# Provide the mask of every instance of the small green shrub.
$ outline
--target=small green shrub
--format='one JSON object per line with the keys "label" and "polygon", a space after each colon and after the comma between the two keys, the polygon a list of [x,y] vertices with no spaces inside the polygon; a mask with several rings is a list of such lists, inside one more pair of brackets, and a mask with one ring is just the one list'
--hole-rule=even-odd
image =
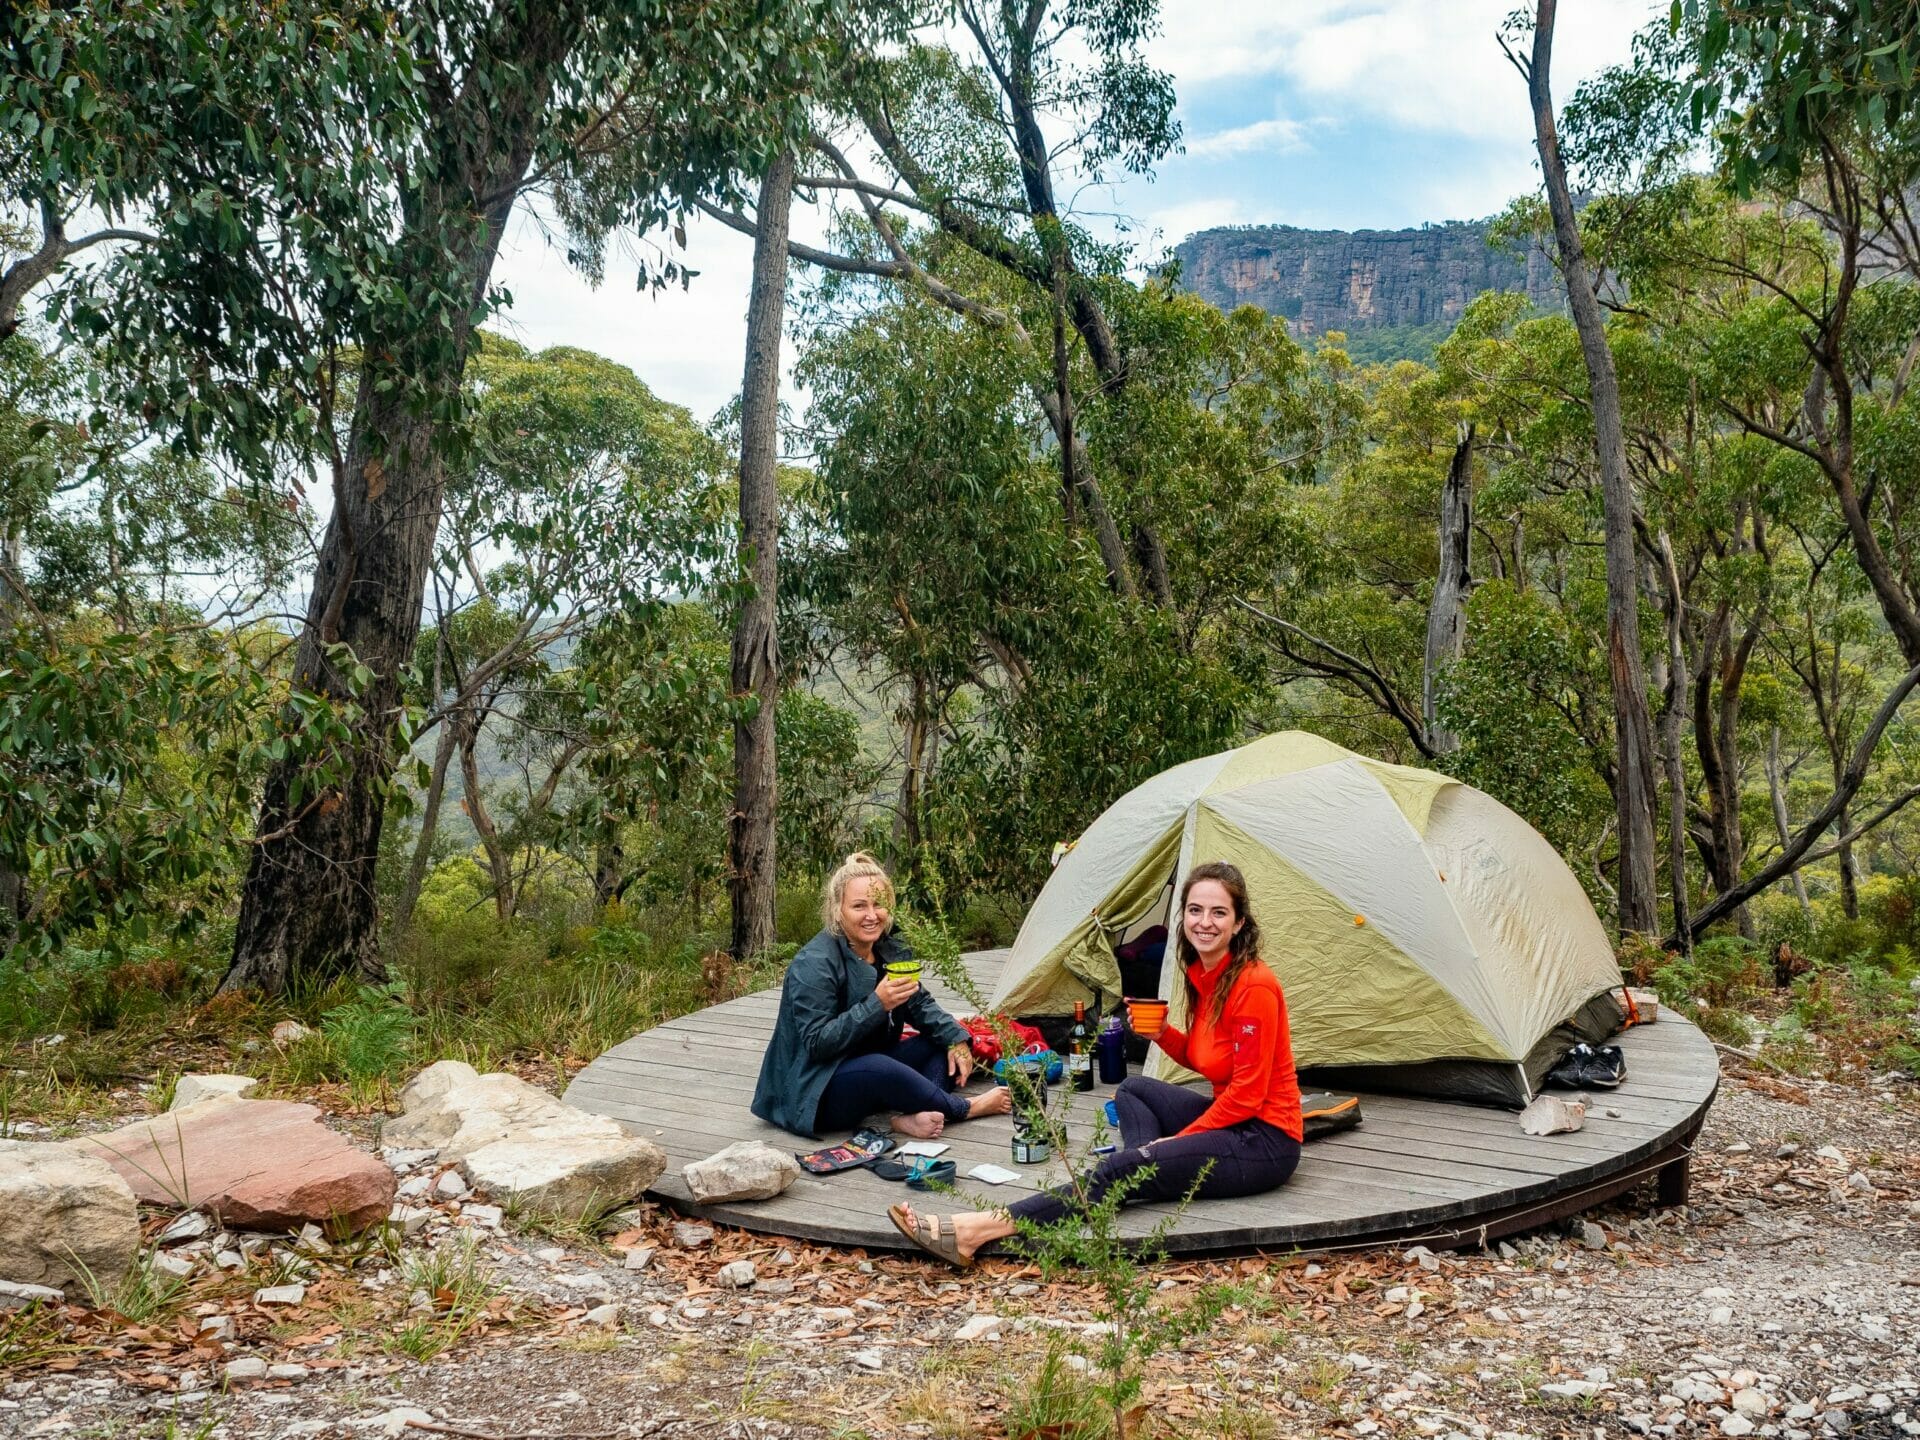
{"label": "small green shrub", "polygon": [[363,987],[354,998],[323,1012],[321,1035],[341,1075],[358,1090],[398,1075],[410,1063],[418,1019],[406,1003],[403,986],[393,983],[380,987]]}

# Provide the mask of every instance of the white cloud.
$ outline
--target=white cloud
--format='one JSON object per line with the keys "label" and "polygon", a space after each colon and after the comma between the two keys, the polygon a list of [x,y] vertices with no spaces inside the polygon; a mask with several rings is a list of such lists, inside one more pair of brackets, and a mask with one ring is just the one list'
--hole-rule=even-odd
{"label": "white cloud", "polygon": [[[1154,61],[1172,73],[1182,97],[1190,101],[1212,82],[1245,82],[1267,76],[1321,102],[1333,102],[1341,118],[1374,117],[1418,129],[1490,138],[1525,131],[1525,90],[1496,43],[1495,34],[1514,2],[1505,0],[1296,0],[1283,6],[1268,0],[1217,0],[1206,7],[1167,7],[1164,32],[1151,48]],[[1592,0],[1563,10],[1556,36],[1555,95],[1567,97],[1581,78],[1627,55],[1627,40],[1655,14],[1650,0]]]}
{"label": "white cloud", "polygon": [[1241,155],[1254,152],[1285,153],[1307,148],[1306,123],[1290,119],[1276,118],[1259,121],[1206,135],[1188,138],[1184,144],[1187,158],[1208,159]]}

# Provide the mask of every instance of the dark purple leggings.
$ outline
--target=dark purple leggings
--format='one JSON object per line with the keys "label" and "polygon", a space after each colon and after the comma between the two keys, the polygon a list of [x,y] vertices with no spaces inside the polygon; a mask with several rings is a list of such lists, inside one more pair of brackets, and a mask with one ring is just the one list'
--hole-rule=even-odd
{"label": "dark purple leggings", "polygon": [[816,1110],[815,1131],[819,1133],[858,1127],[867,1116],[886,1111],[905,1113],[939,1111],[950,1121],[966,1119],[970,1106],[966,1097],[951,1092],[946,1049],[921,1034],[881,1050],[843,1058],[824,1090]]}
{"label": "dark purple leggings", "polygon": [[[1188,1136],[1178,1135],[1211,1105],[1211,1097],[1188,1088],[1145,1077],[1131,1077],[1120,1083],[1114,1097],[1122,1148],[1102,1160],[1085,1182],[1088,1200],[1097,1203],[1116,1182],[1150,1165],[1153,1171],[1127,1192],[1125,1204],[1181,1200],[1191,1192],[1198,1198],[1230,1198],[1264,1193],[1282,1185],[1297,1167],[1301,1144],[1276,1127],[1258,1118]],[[1045,1224],[1062,1219],[1075,1205],[1070,1189],[1035,1193],[1008,1208],[1013,1218]],[[1154,1140],[1161,1141],[1148,1151],[1140,1147]]]}

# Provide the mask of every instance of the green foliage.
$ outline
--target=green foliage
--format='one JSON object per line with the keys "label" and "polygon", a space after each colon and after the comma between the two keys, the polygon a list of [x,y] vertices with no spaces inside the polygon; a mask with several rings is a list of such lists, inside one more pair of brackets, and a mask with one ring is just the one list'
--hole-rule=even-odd
{"label": "green foliage", "polygon": [[[298,803],[340,774],[345,736],[354,711],[299,692],[289,696],[244,642],[231,646],[204,632],[101,633],[96,623],[79,621],[61,630],[20,628],[0,635],[0,866],[26,876],[32,896],[27,924],[15,942],[20,958],[49,955],[65,941],[100,926],[109,947],[159,934],[188,935],[206,919],[243,846],[253,787],[270,764],[298,754],[309,766]],[[305,722],[295,733],[283,732],[279,716],[283,702]]]}
{"label": "green foliage", "polygon": [[382,987],[362,987],[353,999],[323,1011],[321,1035],[345,1079],[359,1092],[398,1075],[413,1062],[412,1046],[419,1020],[406,1002],[404,987],[394,982]]}

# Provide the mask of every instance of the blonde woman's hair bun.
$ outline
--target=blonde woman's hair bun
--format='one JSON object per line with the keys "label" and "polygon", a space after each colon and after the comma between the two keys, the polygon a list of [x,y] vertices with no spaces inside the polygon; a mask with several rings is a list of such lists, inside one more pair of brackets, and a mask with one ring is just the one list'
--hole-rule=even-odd
{"label": "blonde woman's hair bun", "polygon": [[848,888],[854,880],[866,878],[876,881],[874,900],[889,909],[893,908],[894,890],[890,877],[877,859],[867,852],[856,851],[849,854],[828,877],[822,892],[821,913],[824,929],[838,937],[845,937],[840,917],[841,906]]}

